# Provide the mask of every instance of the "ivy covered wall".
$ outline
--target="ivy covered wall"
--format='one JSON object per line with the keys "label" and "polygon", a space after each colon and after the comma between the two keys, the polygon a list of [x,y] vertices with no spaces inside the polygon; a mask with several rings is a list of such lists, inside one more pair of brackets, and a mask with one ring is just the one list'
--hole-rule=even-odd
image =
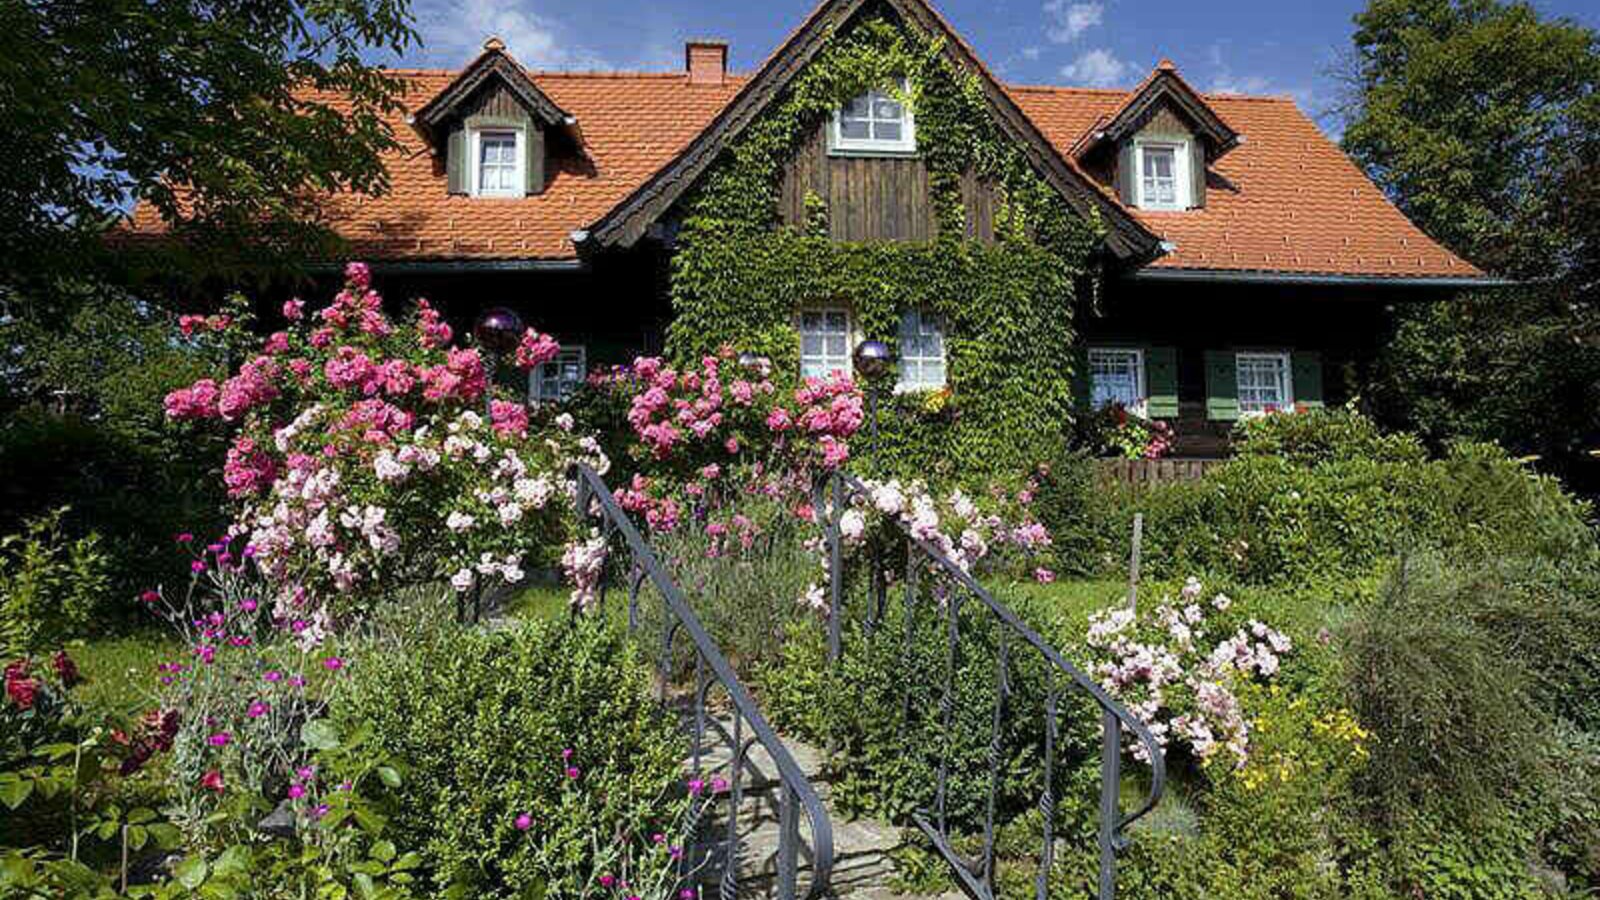
{"label": "ivy covered wall", "polygon": [[[668,354],[690,360],[724,345],[768,355],[781,372],[799,372],[797,312],[810,304],[849,306],[859,333],[894,345],[902,311],[917,308],[945,318],[948,390],[934,394],[884,395],[879,468],[904,474],[973,476],[1015,473],[1048,457],[1059,445],[1072,412],[1074,292],[1103,236],[1100,222],[1079,218],[1036,173],[991,118],[976,74],[952,64],[941,41],[879,10],[863,17],[833,37],[788,88],[731,144],[680,205],[682,224],[672,265]],[[781,227],[778,202],[783,168],[806,138],[847,101],[871,89],[888,88],[913,110],[919,151],[929,174],[930,198],[939,237],[929,243],[841,243],[827,239],[827,203],[808,196],[809,222],[803,227]],[[968,170],[998,186],[994,244],[965,240],[960,180]],[[871,463],[862,452],[858,471]]]}

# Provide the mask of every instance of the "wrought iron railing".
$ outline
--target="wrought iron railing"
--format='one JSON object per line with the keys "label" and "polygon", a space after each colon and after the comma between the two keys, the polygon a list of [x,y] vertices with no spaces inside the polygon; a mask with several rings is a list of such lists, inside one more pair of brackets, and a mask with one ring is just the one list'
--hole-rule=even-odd
{"label": "wrought iron railing", "polygon": [[[661,599],[665,623],[661,632],[658,689],[665,703],[674,674],[674,645],[681,634],[687,636],[693,659],[694,681],[687,712],[692,732],[691,766],[696,776],[702,775],[708,727],[724,731],[729,747],[729,804],[725,843],[719,850],[722,862],[719,886],[720,900],[733,900],[741,891],[739,864],[741,857],[740,809],[744,799],[744,772],[750,767],[750,753],[758,744],[771,760],[776,777],[764,783],[752,783],[751,788],[775,789],[778,794],[778,843],[774,858],[774,895],[781,900],[821,897],[829,888],[834,863],[833,828],[819,796],[785,744],[771,728],[728,661],[704,629],[678,585],[666,571],[600,476],[587,466],[576,466],[576,510],[580,524],[598,519],[609,547],[618,537],[628,558],[628,622],[631,633],[640,631],[641,590],[648,579]],[[725,694],[732,722],[708,713],[709,693],[718,686]],[[808,850],[811,877],[804,894],[799,893],[801,851]],[[810,848],[804,847],[799,825],[802,813],[810,824]],[[603,607],[608,580],[602,575],[599,601]]]}
{"label": "wrought iron railing", "polygon": [[[944,732],[949,735],[956,705],[956,670],[963,647],[960,623],[962,606],[968,598],[978,601],[979,615],[987,614],[998,627],[996,689],[989,755],[989,781],[980,856],[970,861],[956,851],[946,804],[951,773],[947,739],[940,755],[932,809],[913,814],[912,819],[952,867],[967,891],[982,900],[994,898],[996,855],[996,794],[999,786],[1003,714],[1009,696],[1011,642],[1018,639],[1044,661],[1046,686],[1043,708],[1043,785],[1038,804],[1044,818],[1036,896],[1045,900],[1054,863],[1056,803],[1055,774],[1060,734],[1061,679],[1087,696],[1100,709],[1101,759],[1098,829],[1099,870],[1098,895],[1101,900],[1115,900],[1117,855],[1128,846],[1127,827],[1153,810],[1165,790],[1164,752],[1146,726],[999,601],[966,571],[895,518],[906,541],[904,662],[910,664],[920,571],[926,566],[953,588],[942,604],[947,638],[945,675],[939,712]],[[823,526],[830,556],[830,608],[828,642],[831,663],[838,661],[842,652],[842,622],[846,614],[845,579],[840,518],[856,497],[871,502],[867,486],[853,477],[838,474],[816,486],[813,505]],[[1124,736],[1128,733],[1142,745],[1152,767],[1149,792],[1135,812],[1122,814],[1120,804]],[[884,621],[887,592],[882,559],[874,555],[864,622],[869,628]],[[907,664],[906,678],[915,677]]]}

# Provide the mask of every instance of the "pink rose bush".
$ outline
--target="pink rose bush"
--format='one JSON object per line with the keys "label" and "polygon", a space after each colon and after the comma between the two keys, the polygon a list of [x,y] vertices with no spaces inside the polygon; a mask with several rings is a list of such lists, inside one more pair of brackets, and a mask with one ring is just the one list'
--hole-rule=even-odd
{"label": "pink rose bush", "polygon": [[[1206,600],[1202,582],[1190,577],[1175,600],[1167,599],[1137,612],[1121,606],[1091,615],[1085,643],[1091,656],[1089,671],[1111,696],[1121,701],[1145,724],[1163,748],[1175,743],[1186,748],[1204,766],[1221,757],[1241,769],[1250,759],[1251,724],[1237,693],[1243,682],[1269,682],[1277,675],[1283,657],[1293,651],[1292,641],[1282,633],[1257,620],[1243,618],[1234,601],[1221,592]],[[1142,745],[1134,744],[1134,756],[1146,760]]]}
{"label": "pink rose bush", "polygon": [[[459,591],[522,581],[530,564],[552,557],[568,531],[569,467],[580,460],[604,473],[610,463],[595,440],[559,427],[536,430],[523,403],[491,397],[487,366],[477,349],[451,346],[452,329],[426,300],[418,300],[408,322],[390,319],[363,263],[350,264],[344,289],[320,311],[296,299],[283,307],[290,328],[261,341],[235,374],[219,383],[209,378],[169,394],[164,406],[171,421],[217,424],[234,432],[222,471],[229,497],[237,503],[231,536],[252,547],[254,563],[270,584],[276,606],[305,602],[334,611],[375,601],[402,584],[446,580]],[[548,336],[529,329],[515,355],[517,364],[528,369],[554,358],[560,347]],[[248,344],[249,316],[243,312],[203,323],[238,344]]]}

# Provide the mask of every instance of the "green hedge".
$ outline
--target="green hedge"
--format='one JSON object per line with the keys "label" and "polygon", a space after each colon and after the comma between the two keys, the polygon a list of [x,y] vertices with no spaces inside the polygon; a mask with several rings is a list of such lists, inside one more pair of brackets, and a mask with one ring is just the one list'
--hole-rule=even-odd
{"label": "green hedge", "polygon": [[1124,569],[1134,514],[1144,514],[1143,572],[1158,579],[1210,572],[1261,584],[1364,576],[1407,550],[1434,549],[1464,558],[1521,557],[1590,562],[1598,556],[1591,506],[1568,495],[1556,479],[1538,475],[1491,445],[1457,444],[1444,459],[1425,459],[1410,438],[1377,436],[1346,412],[1282,418],[1270,428],[1243,429],[1237,457],[1198,481],[1136,486],[1098,484],[1088,470],[1093,462],[1070,458],[1057,462],[1040,493],[1041,514],[1055,537],[1061,569],[1071,572],[1104,572]]}

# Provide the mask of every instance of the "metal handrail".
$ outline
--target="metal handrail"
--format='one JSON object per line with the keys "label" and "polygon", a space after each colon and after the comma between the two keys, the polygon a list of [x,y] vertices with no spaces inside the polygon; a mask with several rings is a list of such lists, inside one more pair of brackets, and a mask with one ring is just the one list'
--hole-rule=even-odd
{"label": "metal handrail", "polygon": [[[1166,777],[1164,751],[1146,725],[1022,621],[1016,613],[994,598],[977,580],[895,517],[894,524],[907,538],[907,654],[911,631],[910,606],[915,600],[918,550],[950,579],[980,601],[1003,625],[998,654],[997,699],[991,736],[990,782],[982,859],[974,866],[953,851],[944,809],[949,759],[941,757],[933,819],[922,813],[912,817],[974,895],[987,900],[994,897],[995,797],[999,774],[1001,712],[1008,686],[1008,630],[1034,648],[1050,666],[1045,709],[1045,783],[1039,806],[1044,814],[1044,839],[1036,890],[1039,900],[1047,897],[1049,873],[1053,863],[1054,759],[1057,724],[1057,696],[1054,672],[1063,673],[1101,708],[1102,752],[1099,840],[1100,859],[1099,900],[1114,900],[1117,855],[1129,845],[1125,830],[1154,809],[1164,793]],[[822,521],[830,553],[830,603],[829,644],[830,662],[837,662],[842,651],[840,636],[844,587],[840,521],[850,496],[870,497],[867,486],[852,476],[837,472],[826,485],[818,484],[814,507]],[[1131,731],[1148,755],[1152,770],[1151,788],[1141,807],[1127,816],[1119,813],[1123,731]],[[946,731],[950,728],[954,706],[954,672],[959,644],[959,597],[951,597],[945,605],[949,641],[945,691],[941,706]],[[820,492],[831,487],[832,503]],[[879,594],[877,615],[881,617],[883,597]],[[875,571],[875,588],[883,583]]]}
{"label": "metal handrail", "polygon": [[[817,793],[782,740],[777,736],[715,642],[711,639],[674,580],[668,574],[598,473],[581,463],[575,467],[577,517],[580,524],[598,515],[608,529],[621,535],[631,554],[629,629],[637,628],[637,599],[642,582],[648,577],[663,599],[671,620],[663,635],[664,666],[670,658],[673,638],[680,629],[687,634],[695,650],[694,728],[693,765],[698,775],[706,723],[706,698],[713,683],[721,685],[734,709],[731,743],[731,799],[728,828],[728,850],[719,889],[721,900],[732,900],[738,893],[736,872],[739,853],[738,819],[742,786],[741,772],[749,752],[756,743],[764,748],[776,767],[780,794],[777,887],[779,900],[795,900],[797,888],[800,841],[798,816],[802,811],[810,822],[812,877],[806,897],[820,897],[830,886],[835,857],[831,821]],[[747,741],[741,730],[747,721],[754,736]],[[663,671],[663,697],[667,672]]]}

